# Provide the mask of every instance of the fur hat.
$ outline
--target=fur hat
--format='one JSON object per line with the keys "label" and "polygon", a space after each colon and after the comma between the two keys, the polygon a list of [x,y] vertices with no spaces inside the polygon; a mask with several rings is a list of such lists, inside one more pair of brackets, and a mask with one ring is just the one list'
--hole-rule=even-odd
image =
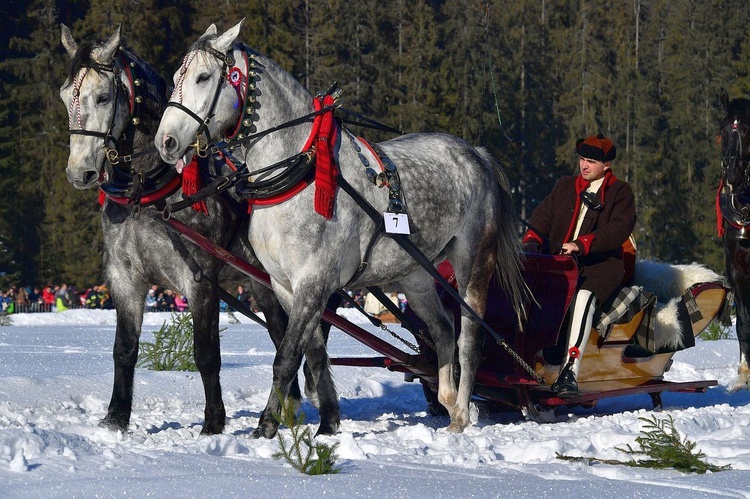
{"label": "fur hat", "polygon": [[611,140],[602,134],[594,135],[590,136],[585,139],[579,139],[576,143],[576,151],[579,156],[586,158],[604,162],[610,162],[616,158],[616,148]]}

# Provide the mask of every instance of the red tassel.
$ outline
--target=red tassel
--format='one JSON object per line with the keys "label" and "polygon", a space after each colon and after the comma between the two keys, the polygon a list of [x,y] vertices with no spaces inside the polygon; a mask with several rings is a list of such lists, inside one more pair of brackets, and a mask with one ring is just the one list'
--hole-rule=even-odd
{"label": "red tassel", "polygon": [[[315,179],[315,194],[314,203],[315,211],[328,220],[332,220],[336,186],[336,177],[338,173],[335,161],[334,154],[337,132],[332,109],[322,116],[317,143]],[[325,95],[322,106],[330,106],[335,102],[330,95]]]}
{"label": "red tassel", "polygon": [[[182,177],[182,189],[184,195],[189,196],[198,192],[202,187],[197,157],[194,156],[191,162],[183,168]],[[202,200],[191,205],[194,211],[203,213],[208,215],[208,210],[205,202]]]}
{"label": "red tassel", "polygon": [[106,193],[102,190],[100,188],[98,198],[98,204],[101,206],[103,206],[106,199]]}

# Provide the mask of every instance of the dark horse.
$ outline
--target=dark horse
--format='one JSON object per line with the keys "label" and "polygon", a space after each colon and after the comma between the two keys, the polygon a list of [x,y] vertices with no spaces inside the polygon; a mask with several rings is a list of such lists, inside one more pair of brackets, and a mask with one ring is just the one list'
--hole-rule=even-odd
{"label": "dark horse", "polygon": [[730,284],[734,288],[736,311],[736,329],[740,347],[740,360],[738,370],[738,379],[732,390],[744,389],[750,388],[750,233],[748,227],[750,223],[750,100],[742,98],[730,100],[727,91],[721,88],[721,101],[724,113],[721,125],[722,159],[722,177],[718,195],[719,233],[724,245],[726,274]]}
{"label": "dark horse", "polygon": [[[188,297],[194,325],[194,357],[203,382],[206,400],[203,434],[221,433],[224,428],[226,415],[220,387],[219,302],[220,287],[238,283],[243,276],[166,229],[153,208],[181,201],[186,180],[160,159],[153,146],[154,136],[171,91],[164,79],[131,51],[123,47],[119,28],[106,42],[77,44],[67,27],[62,25],[62,42],[72,59],[69,75],[59,93],[69,112],[70,152],[66,173],[69,181],[78,189],[100,187],[106,195],[101,216],[104,240],[104,273],[118,314],[114,349],[114,386],[107,414],[100,424],[113,429],[126,431],[131,415],[134,377],[146,295],[150,285],[155,284],[179,291]],[[204,204],[172,215],[215,243],[251,263],[258,263],[248,243],[246,207],[236,196],[228,194],[207,199]],[[311,345],[305,354],[315,376],[308,375],[306,390],[313,403],[319,398],[338,408],[324,343],[320,341]],[[252,289],[265,316],[273,343],[279,347],[289,319],[271,290],[255,285]],[[321,422],[322,431],[335,431],[339,423],[337,411]],[[299,403],[300,391],[295,379],[289,396]],[[209,163],[210,176],[221,175],[223,166]]]}

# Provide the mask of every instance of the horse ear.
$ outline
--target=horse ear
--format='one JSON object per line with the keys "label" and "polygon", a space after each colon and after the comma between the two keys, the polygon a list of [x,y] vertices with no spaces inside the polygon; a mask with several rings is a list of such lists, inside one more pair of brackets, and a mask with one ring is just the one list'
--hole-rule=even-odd
{"label": "horse ear", "polygon": [[208,37],[215,36],[217,33],[217,28],[216,26],[213,22],[207,29],[204,33],[204,34],[199,37],[199,40],[201,40]]}
{"label": "horse ear", "polygon": [[120,46],[121,40],[121,25],[118,26],[114,34],[101,46],[96,49],[92,52],[92,58],[102,64],[107,64],[113,60],[116,52]]}
{"label": "horse ear", "polygon": [[218,37],[215,43],[215,48],[218,50],[223,52],[228,50],[237,38],[238,37],[245,19],[244,18],[234,26]]}
{"label": "horse ear", "polygon": [[723,109],[725,113],[726,113],[729,107],[729,99],[728,92],[722,87],[720,91],[720,98]]}
{"label": "horse ear", "polygon": [[69,29],[65,24],[61,24],[61,41],[63,46],[66,50],[71,58],[72,59],[75,55],[78,49],[78,46],[73,37]]}

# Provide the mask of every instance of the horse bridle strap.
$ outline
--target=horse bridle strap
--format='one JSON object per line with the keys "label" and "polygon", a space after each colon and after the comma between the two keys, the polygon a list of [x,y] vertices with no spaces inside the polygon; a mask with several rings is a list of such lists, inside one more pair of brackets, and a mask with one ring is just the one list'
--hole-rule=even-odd
{"label": "horse bridle strap", "polygon": [[[196,154],[200,157],[206,157],[208,147],[213,141],[208,129],[208,125],[215,114],[215,109],[225,79],[228,74],[229,68],[234,65],[235,60],[231,52],[224,54],[208,46],[196,50],[200,50],[208,53],[219,59],[223,66],[221,71],[222,75],[216,86],[209,110],[206,117],[202,118],[180,102],[173,101],[171,98],[166,107],[174,107],[184,112],[198,123],[199,127],[196,133],[196,142],[190,145],[196,149]],[[173,91],[172,99],[177,94],[182,101],[182,88],[187,68],[192,59],[188,53],[183,59],[180,71],[180,75],[177,83]],[[201,133],[205,135],[207,141],[205,145],[200,144],[200,137]]]}

